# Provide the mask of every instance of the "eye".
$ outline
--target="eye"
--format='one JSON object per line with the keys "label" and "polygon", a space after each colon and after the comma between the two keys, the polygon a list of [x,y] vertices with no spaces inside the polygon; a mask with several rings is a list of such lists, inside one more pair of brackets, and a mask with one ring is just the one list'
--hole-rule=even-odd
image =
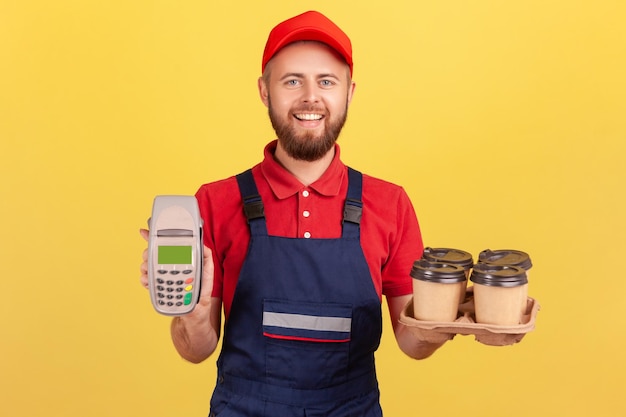
{"label": "eye", "polygon": [[290,87],[294,87],[299,85],[300,83],[301,82],[297,79],[288,79],[285,84]]}
{"label": "eye", "polygon": [[335,84],[332,80],[326,79],[324,79],[320,81],[320,85],[323,87],[331,87]]}

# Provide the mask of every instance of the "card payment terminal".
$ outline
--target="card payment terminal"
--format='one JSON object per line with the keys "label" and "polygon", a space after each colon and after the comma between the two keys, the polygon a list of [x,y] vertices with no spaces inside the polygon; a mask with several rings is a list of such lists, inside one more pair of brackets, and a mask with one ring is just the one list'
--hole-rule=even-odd
{"label": "card payment terminal", "polygon": [[148,257],[148,286],[152,303],[157,312],[165,315],[174,316],[187,314],[193,310],[199,298],[202,273],[203,254],[202,223],[196,198],[192,196],[168,195],[155,196],[152,211],[152,215],[148,222],[149,226]]}

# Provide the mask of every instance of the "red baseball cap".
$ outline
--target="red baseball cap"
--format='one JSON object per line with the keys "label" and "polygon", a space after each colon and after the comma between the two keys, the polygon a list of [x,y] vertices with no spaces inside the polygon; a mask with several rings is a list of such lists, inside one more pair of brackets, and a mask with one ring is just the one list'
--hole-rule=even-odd
{"label": "red baseball cap", "polygon": [[353,71],[352,48],[350,40],[346,34],[335,24],[324,15],[316,11],[309,11],[284,21],[275,26],[270,33],[264,49],[262,64],[262,73],[265,69],[266,65],[277,52],[284,47],[293,42],[306,40],[311,41],[318,41],[327,44],[338,52],[344,59],[349,66],[351,76]]}

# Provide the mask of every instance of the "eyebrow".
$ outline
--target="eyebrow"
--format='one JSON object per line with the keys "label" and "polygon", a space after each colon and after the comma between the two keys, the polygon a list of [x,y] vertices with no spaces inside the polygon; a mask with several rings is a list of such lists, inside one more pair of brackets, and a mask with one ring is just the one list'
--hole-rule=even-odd
{"label": "eyebrow", "polygon": [[[279,80],[281,81],[285,79],[293,77],[298,78],[305,78],[305,75],[302,73],[286,73],[286,74],[282,76]],[[319,74],[315,77],[318,79],[327,78],[333,78],[337,80],[339,80],[338,76],[332,73],[321,73],[323,74]]]}

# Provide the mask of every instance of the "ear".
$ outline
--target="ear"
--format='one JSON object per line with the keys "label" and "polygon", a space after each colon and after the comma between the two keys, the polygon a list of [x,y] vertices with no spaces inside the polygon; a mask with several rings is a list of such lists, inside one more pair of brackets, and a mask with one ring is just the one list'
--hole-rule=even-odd
{"label": "ear", "polygon": [[356,87],[356,83],[352,81],[348,91],[348,95],[347,100],[348,104],[350,104],[352,100]]}
{"label": "ear", "polygon": [[266,107],[270,106],[269,105],[269,101],[268,99],[269,93],[269,89],[263,77],[259,77],[258,82],[258,87],[259,93],[261,100]]}

